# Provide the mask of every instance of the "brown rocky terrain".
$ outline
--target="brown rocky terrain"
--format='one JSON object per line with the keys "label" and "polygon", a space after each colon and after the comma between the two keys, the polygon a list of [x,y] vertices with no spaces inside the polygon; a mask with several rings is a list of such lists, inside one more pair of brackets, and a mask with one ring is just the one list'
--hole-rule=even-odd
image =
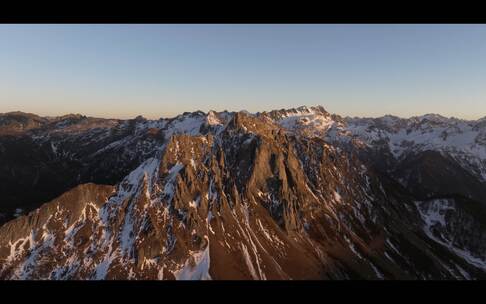
{"label": "brown rocky terrain", "polygon": [[[347,138],[355,131],[346,129],[346,120],[328,113],[321,107],[308,109],[302,108],[254,114],[243,112],[186,113],[173,119],[154,122],[138,119],[132,121],[132,135],[123,137],[122,147],[107,141],[96,146],[96,151],[131,151],[130,147],[151,138],[145,154],[129,153],[127,158],[138,156],[135,167],[113,186],[82,183],[26,215],[14,219],[0,227],[0,279],[280,279],[486,279],[484,249],[484,213],[481,180],[471,173],[472,181],[446,194],[447,183],[435,183],[431,176],[423,183],[414,182],[413,175],[425,176],[446,170],[443,165],[431,169],[426,155],[416,160],[393,158],[393,153],[378,145],[370,147],[363,138]],[[76,126],[76,141],[89,143],[101,134]],[[451,182],[465,170],[463,166],[451,163]],[[477,196],[466,196],[470,190]],[[440,165],[445,160],[434,158]]]}

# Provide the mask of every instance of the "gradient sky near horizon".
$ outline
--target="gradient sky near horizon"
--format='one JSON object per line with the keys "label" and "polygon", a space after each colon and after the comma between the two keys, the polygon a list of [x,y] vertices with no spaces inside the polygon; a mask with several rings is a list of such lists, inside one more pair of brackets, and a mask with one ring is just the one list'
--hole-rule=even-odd
{"label": "gradient sky near horizon", "polygon": [[378,116],[390,114],[404,117],[432,113],[469,119],[475,119],[486,116],[486,25],[210,25],[87,25],[4,25],[0,26],[0,112],[22,111],[51,116],[72,113],[101,117],[126,118],[142,115],[149,118],[170,117],[185,111],[204,110],[247,110],[252,112],[309,105],[321,105],[331,112],[346,116]]}

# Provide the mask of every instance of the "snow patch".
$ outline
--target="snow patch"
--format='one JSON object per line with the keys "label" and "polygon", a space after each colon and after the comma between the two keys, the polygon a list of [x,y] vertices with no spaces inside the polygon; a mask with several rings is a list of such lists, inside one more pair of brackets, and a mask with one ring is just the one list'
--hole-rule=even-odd
{"label": "snow patch", "polygon": [[178,280],[211,280],[211,276],[209,275],[210,261],[209,247],[209,243],[204,251],[193,253],[191,255],[185,263],[185,265],[179,270],[173,273],[177,281]]}

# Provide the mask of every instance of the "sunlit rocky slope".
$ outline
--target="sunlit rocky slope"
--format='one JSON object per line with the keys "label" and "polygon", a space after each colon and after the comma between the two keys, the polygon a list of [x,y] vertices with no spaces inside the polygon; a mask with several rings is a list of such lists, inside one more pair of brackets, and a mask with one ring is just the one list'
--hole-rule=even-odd
{"label": "sunlit rocky slope", "polygon": [[328,113],[322,107],[300,108],[259,113],[235,112],[184,113],[172,119],[149,120],[139,117],[133,120],[107,120],[74,115],[55,118],[45,118],[17,112],[0,115],[0,178],[4,195],[0,207],[5,223],[0,228],[0,278],[5,279],[485,279],[486,272],[486,120],[468,121],[432,115],[404,119],[390,116],[379,118],[345,118]]}

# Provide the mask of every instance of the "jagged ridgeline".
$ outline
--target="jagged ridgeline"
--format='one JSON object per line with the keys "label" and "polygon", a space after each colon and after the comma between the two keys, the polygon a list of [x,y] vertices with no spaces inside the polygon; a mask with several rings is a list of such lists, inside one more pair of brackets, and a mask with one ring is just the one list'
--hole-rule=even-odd
{"label": "jagged ridgeline", "polygon": [[233,112],[185,113],[174,118],[152,121],[139,117],[133,120],[106,120],[74,115],[49,119],[17,112],[0,115],[0,174],[8,200],[0,206],[6,222],[0,228],[0,278],[7,279],[395,279],[486,279],[486,125],[484,120],[468,121],[432,115],[403,119],[390,116],[375,119],[345,118],[327,113],[322,107],[300,108],[259,113]]}

